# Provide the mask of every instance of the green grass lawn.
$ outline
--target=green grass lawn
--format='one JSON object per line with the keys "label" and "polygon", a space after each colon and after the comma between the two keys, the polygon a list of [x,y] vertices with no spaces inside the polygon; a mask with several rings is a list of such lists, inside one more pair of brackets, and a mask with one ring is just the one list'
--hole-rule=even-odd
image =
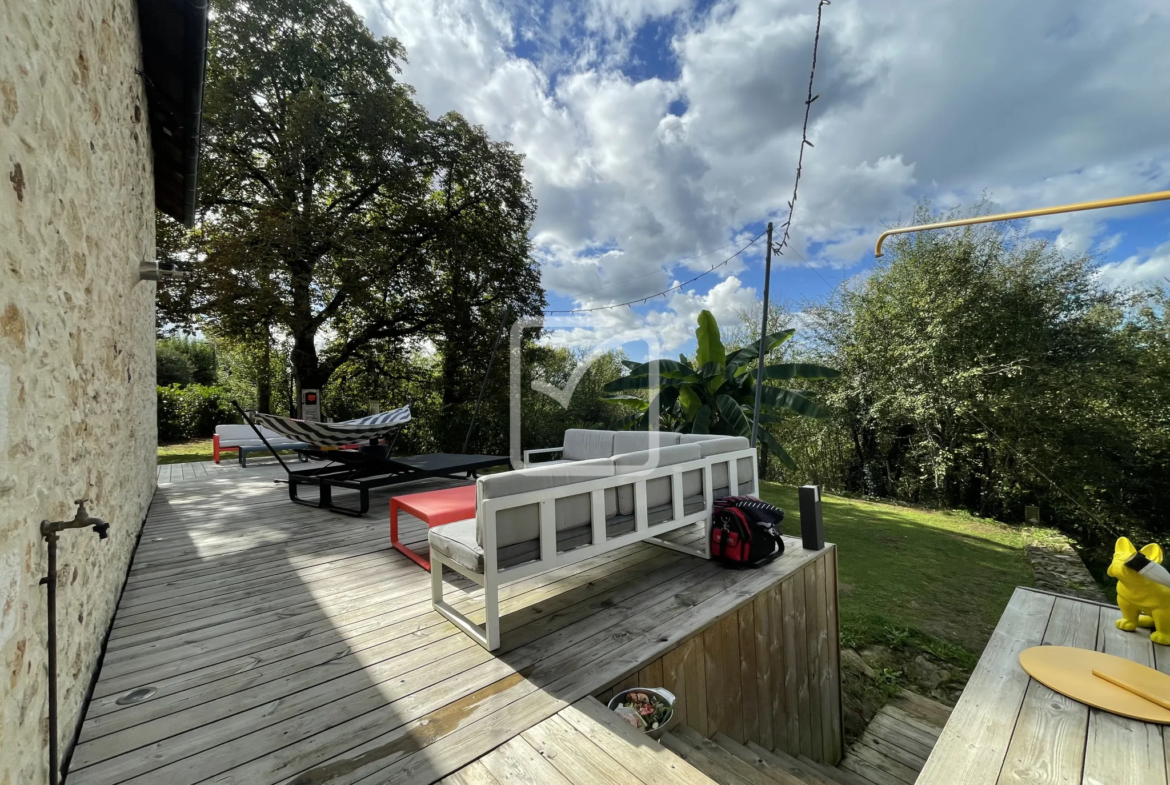
{"label": "green grass lawn", "polygon": [[[854,649],[874,644],[923,649],[968,671],[973,666],[1017,585],[1032,585],[1033,575],[1023,550],[1031,542],[1060,538],[1053,530],[1010,526],[960,513],[936,512],[825,495],[823,505],[826,539],[838,545],[842,644]],[[788,512],[785,532],[799,537],[799,506],[795,487],[762,483],[763,497]]]}
{"label": "green grass lawn", "polygon": [[158,445],[158,464],[168,464],[212,460],[212,440],[207,438]]}

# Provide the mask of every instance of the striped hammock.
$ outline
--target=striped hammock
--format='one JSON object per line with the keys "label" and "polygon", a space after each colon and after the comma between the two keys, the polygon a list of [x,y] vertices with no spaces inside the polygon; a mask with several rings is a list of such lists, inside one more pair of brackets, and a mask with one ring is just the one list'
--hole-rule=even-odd
{"label": "striped hammock", "polygon": [[308,421],[250,411],[249,416],[256,424],[264,426],[290,439],[319,447],[339,447],[387,437],[396,433],[411,420],[410,406],[339,423],[327,423]]}

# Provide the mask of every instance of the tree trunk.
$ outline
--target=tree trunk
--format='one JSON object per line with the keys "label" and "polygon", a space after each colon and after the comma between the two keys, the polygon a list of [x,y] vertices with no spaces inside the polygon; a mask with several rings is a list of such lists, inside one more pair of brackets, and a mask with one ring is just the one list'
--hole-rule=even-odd
{"label": "tree trunk", "polygon": [[294,395],[298,409],[302,389],[321,389],[328,380],[328,376],[323,376],[318,357],[315,344],[316,331],[312,327],[295,332],[291,357],[294,380]]}
{"label": "tree trunk", "polygon": [[257,384],[257,411],[264,413],[270,413],[271,409],[271,340],[266,334]]}

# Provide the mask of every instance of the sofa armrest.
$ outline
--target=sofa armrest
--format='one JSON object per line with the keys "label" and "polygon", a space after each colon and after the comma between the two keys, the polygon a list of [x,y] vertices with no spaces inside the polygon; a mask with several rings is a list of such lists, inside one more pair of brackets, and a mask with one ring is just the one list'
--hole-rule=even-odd
{"label": "sofa armrest", "polygon": [[544,454],[559,453],[563,452],[563,447],[556,447],[552,448],[543,448],[524,451],[523,456],[524,463],[527,465],[531,463],[531,456]]}

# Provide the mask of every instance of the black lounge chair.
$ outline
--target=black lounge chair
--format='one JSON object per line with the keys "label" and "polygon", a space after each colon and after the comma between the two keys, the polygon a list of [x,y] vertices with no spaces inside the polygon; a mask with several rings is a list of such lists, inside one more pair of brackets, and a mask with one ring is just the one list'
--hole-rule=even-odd
{"label": "black lounge chair", "polygon": [[[273,451],[287,475],[288,484],[290,501],[352,516],[363,516],[369,511],[369,490],[430,478],[467,479],[485,469],[509,465],[510,459],[506,456],[442,453],[401,457],[390,456],[393,440],[388,445],[376,443],[396,436],[410,420],[409,407],[341,423],[318,423],[253,412],[249,414],[233,402],[244,418],[264,443],[268,444],[256,421],[280,434],[314,445],[296,452],[307,458],[329,462],[324,466],[293,470]],[[334,504],[332,488],[358,491],[358,508]],[[316,486],[319,491],[317,499],[303,499],[298,496],[298,486]],[[370,442],[357,450],[323,449],[327,447],[338,448],[363,441]]]}

